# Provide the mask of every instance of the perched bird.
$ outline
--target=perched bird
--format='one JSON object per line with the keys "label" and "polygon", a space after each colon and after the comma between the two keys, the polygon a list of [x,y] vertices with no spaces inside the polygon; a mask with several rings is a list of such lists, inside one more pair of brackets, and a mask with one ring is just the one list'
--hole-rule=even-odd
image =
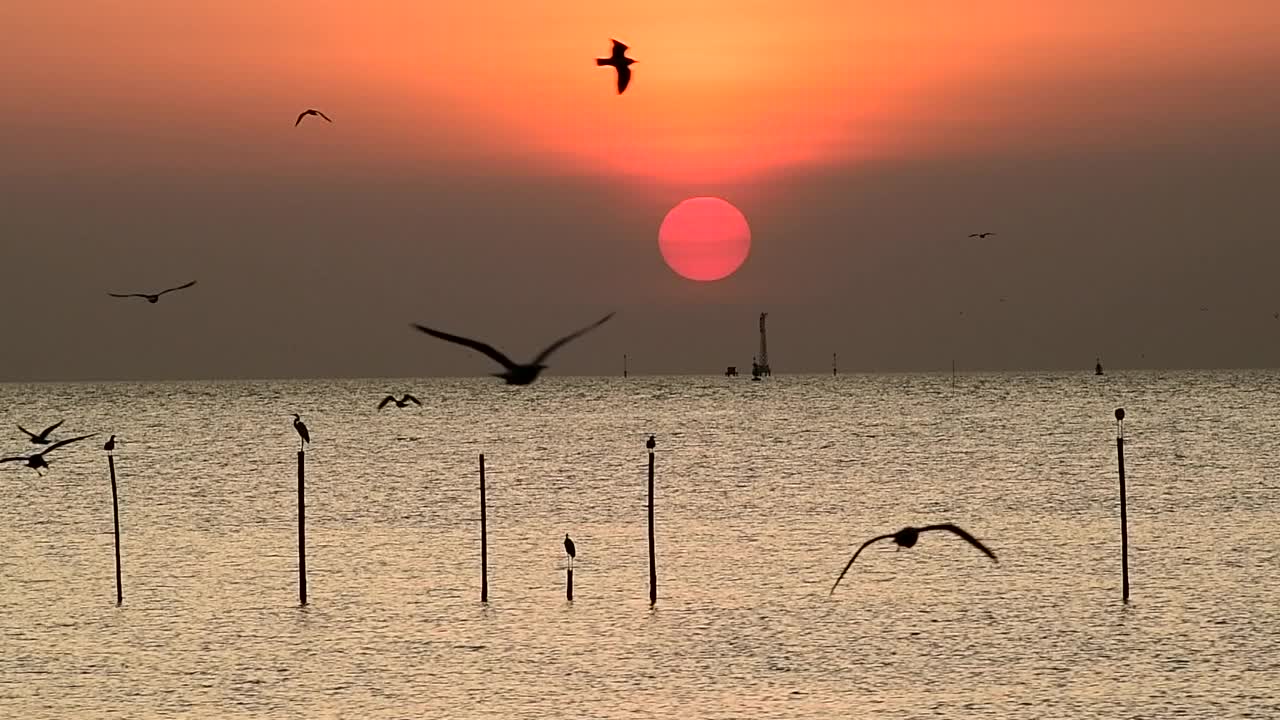
{"label": "perched bird", "polygon": [[125,294],[107,293],[112,297],[122,298],[135,297],[145,298],[148,302],[153,304],[159,301],[159,297],[167,293],[188,288],[193,286],[197,283],[194,280],[185,284],[164,290],[154,294],[138,293]]}
{"label": "perched bird", "polygon": [[964,530],[954,524],[943,524],[931,525],[919,528],[907,527],[894,533],[877,536],[865,542],[853,555],[833,585],[831,595],[863,549],[879,540],[892,539],[894,543],[901,547],[910,548],[916,544],[920,533],[933,530],[944,530],[954,533],[980,550],[994,561],[998,561],[994,553],[979,541]]}
{"label": "perched bird", "polygon": [[655,436],[651,434],[648,439],[646,443],[646,447],[649,451],[653,451],[656,446],[656,441]]}
{"label": "perched bird", "polygon": [[972,233],[967,237],[974,238],[985,238],[993,235],[997,233],[991,232],[983,232],[981,233]]}
{"label": "perched bird", "polygon": [[65,420],[60,421],[48,427],[38,434],[33,433],[25,429],[19,425],[17,427],[20,431],[29,436],[30,442],[39,445],[46,445],[50,443],[48,436],[62,424]]}
{"label": "perched bird", "polygon": [[300,451],[304,444],[309,444],[310,438],[308,430],[306,426],[302,421],[299,414],[294,413],[293,418],[294,416],[293,426],[297,432],[301,439],[300,446]]}
{"label": "perched bird", "polygon": [[115,436],[116,435],[112,434],[107,442],[104,444],[103,449],[109,453],[114,451],[116,443]]}
{"label": "perched bird", "polygon": [[391,403],[395,404],[397,408],[403,408],[407,406],[409,402],[421,406],[420,401],[411,394],[405,393],[402,399],[398,400],[392,395],[387,395],[379,404],[377,409],[380,410],[387,405]]}
{"label": "perched bird", "polygon": [[314,109],[308,109],[299,114],[295,123],[295,127],[297,127],[303,119],[304,117],[309,115],[321,117],[328,122],[333,122],[330,118],[322,112]]}
{"label": "perched bird", "polygon": [[518,385],[527,385],[533,382],[547,366],[542,363],[556,350],[570,341],[608,321],[615,313],[611,312],[596,322],[556,341],[546,348],[529,364],[517,364],[488,344],[425,327],[418,324],[411,325],[429,335],[457,344],[465,346],[482,353],[499,363],[505,368],[504,372],[491,374],[505,380],[507,384]]}
{"label": "perched bird", "polygon": [[612,51],[609,58],[596,58],[597,66],[611,66],[617,69],[617,94],[622,94],[628,86],[631,79],[631,70],[629,66],[638,61],[625,57],[628,46],[616,40],[612,40]]}
{"label": "perched bird", "polygon": [[24,462],[26,466],[35,470],[40,475],[40,469],[49,467],[49,463],[45,457],[49,453],[61,447],[93,436],[90,434],[64,440],[54,443],[47,448],[38,453],[28,456],[19,456],[4,458],[0,458],[0,463],[11,462]]}
{"label": "perched bird", "polygon": [[564,546],[570,560],[569,564],[571,569],[573,563],[573,559],[576,558],[576,550],[574,542],[570,538],[568,533],[566,533],[564,541]]}

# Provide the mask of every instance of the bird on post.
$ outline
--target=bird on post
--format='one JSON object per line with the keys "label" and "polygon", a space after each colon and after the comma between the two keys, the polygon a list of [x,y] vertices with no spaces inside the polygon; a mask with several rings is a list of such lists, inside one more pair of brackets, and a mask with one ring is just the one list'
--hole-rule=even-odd
{"label": "bird on post", "polygon": [[917,543],[920,533],[935,530],[947,531],[957,535],[984,553],[994,561],[998,562],[995,554],[979,541],[967,532],[955,525],[947,523],[926,526],[919,528],[907,527],[894,533],[886,534],[875,537],[865,542],[854,554],[836,580],[831,590],[831,595],[863,549],[880,540],[890,539],[901,548],[911,548]]}
{"label": "bird on post", "polygon": [[115,448],[116,442],[116,437],[113,433],[105,444],[104,443],[103,449],[109,453],[113,452]]}
{"label": "bird on post", "polygon": [[655,436],[651,434],[648,439],[646,443],[646,448],[651,452],[655,449],[656,445],[656,441]]}
{"label": "bird on post", "polygon": [[293,426],[301,439],[300,446],[300,451],[302,450],[304,445],[310,443],[310,438],[308,430],[306,426],[302,421],[299,414],[294,413],[293,416],[294,417]]}
{"label": "bird on post", "polygon": [[576,557],[576,548],[568,533],[566,533],[564,540],[564,547],[569,559],[569,567],[572,568],[574,558]]}

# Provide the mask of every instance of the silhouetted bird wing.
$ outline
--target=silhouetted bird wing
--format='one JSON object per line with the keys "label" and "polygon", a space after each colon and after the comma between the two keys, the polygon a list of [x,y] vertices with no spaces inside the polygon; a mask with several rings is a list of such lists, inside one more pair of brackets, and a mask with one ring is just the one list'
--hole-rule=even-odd
{"label": "silhouetted bird wing", "polygon": [[157,296],[165,294],[171,292],[191,287],[195,285],[197,281],[193,280],[185,284],[167,289],[163,290],[156,294]]}
{"label": "silhouetted bird wing", "polygon": [[378,404],[377,409],[379,410],[383,409],[386,405],[395,401],[395,397],[388,395]]}
{"label": "silhouetted bird wing", "polygon": [[834,591],[842,579],[848,571],[860,553],[868,546],[878,541],[886,539],[891,539],[896,535],[892,533],[872,538],[864,543],[854,554],[846,565],[833,585],[830,594],[834,594]]}
{"label": "silhouetted bird wing", "polygon": [[62,425],[66,421],[64,419],[44,429],[42,433],[38,436],[42,438],[47,438],[49,434],[55,430]]}
{"label": "silhouetted bird wing", "polygon": [[945,530],[953,533],[965,540],[984,553],[993,560],[999,562],[995,554],[978,540],[961,528],[952,524],[939,524],[919,528],[920,533],[932,530]]}
{"label": "silhouetted bird wing", "polygon": [[93,434],[88,434],[60,441],[51,445],[40,453],[42,455],[46,455],[59,448],[60,447],[92,437],[93,437]]}
{"label": "silhouetted bird wing", "polygon": [[297,118],[295,122],[295,127],[297,127],[305,116],[312,113],[309,109],[300,113]]}
{"label": "silhouetted bird wing", "polygon": [[30,459],[27,457],[10,457],[8,458],[0,458],[0,463],[19,461],[25,462]]}
{"label": "silhouetted bird wing", "polygon": [[627,66],[619,66],[617,69],[617,88],[618,94],[622,94],[628,86],[631,79],[631,69]]}
{"label": "silhouetted bird wing", "polygon": [[556,350],[565,344],[593,329],[601,325],[613,317],[617,313],[611,312],[596,322],[558,340],[541,352],[532,362],[532,364],[540,364],[552,354]]}
{"label": "silhouetted bird wing", "polygon": [[332,122],[332,120],[326,115],[323,112],[319,111],[315,111],[315,115],[316,114],[327,121],[328,122]]}
{"label": "silhouetted bird wing", "polygon": [[27,430],[20,425],[16,427],[22,432],[27,435],[33,440],[39,439],[39,436]]}
{"label": "silhouetted bird wing", "polygon": [[980,234],[976,233],[972,233],[967,236],[971,238],[980,237]]}
{"label": "silhouetted bird wing", "polygon": [[122,298],[136,297],[147,298],[151,296],[139,293],[123,294],[108,293],[108,295],[113,297]]}
{"label": "silhouetted bird wing", "polygon": [[421,406],[420,402],[417,398],[410,394],[406,393],[402,398],[401,402],[412,402],[417,405]]}
{"label": "silhouetted bird wing", "polygon": [[474,340],[436,330],[417,324],[412,325],[421,331],[434,337],[467,347],[482,353],[499,363],[509,370],[514,370],[519,367],[503,354],[488,344]]}
{"label": "silhouetted bird wing", "polygon": [[620,59],[624,57],[628,46],[620,42],[615,39],[611,39],[612,45],[611,58],[616,59]]}

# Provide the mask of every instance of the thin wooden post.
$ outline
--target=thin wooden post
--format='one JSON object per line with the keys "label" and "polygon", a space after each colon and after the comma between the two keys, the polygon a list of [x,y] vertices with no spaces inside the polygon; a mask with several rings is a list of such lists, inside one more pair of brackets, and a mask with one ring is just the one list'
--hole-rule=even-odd
{"label": "thin wooden post", "polygon": [[649,561],[649,591],[651,605],[656,604],[657,596],[657,579],[655,549],[654,496],[654,472],[655,456],[653,451],[649,451],[648,456],[648,539]]}
{"label": "thin wooden post", "polygon": [[113,508],[115,563],[115,573],[117,596],[117,606],[122,605],[123,599],[120,530],[117,485],[113,454],[109,452],[108,457],[112,496]]}
{"label": "thin wooden post", "polygon": [[306,559],[305,522],[305,452],[300,449],[297,454],[297,479],[298,561],[299,583],[299,597],[300,605],[306,606],[308,602],[307,593]]}
{"label": "thin wooden post", "polygon": [[1124,602],[1128,604],[1130,591],[1128,564],[1127,502],[1124,457],[1123,422],[1125,415],[1123,408],[1118,408],[1115,412],[1117,423],[1117,442],[1119,481],[1122,552],[1122,593]]}
{"label": "thin wooden post", "polygon": [[567,567],[566,586],[566,597],[567,601],[572,602],[573,600],[573,571],[572,567]]}
{"label": "thin wooden post", "polygon": [[480,481],[480,511],[481,533],[481,565],[482,572],[481,601],[487,604],[488,600],[487,561],[487,528],[485,474],[485,460],[484,455],[480,454],[479,459]]}

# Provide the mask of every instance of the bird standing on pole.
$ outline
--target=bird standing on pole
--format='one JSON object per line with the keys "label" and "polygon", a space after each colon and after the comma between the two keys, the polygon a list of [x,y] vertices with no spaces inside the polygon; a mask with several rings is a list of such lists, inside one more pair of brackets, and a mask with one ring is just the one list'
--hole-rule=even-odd
{"label": "bird standing on pole", "polygon": [[576,557],[576,550],[574,542],[570,538],[569,534],[566,532],[564,540],[564,547],[569,559],[569,566],[572,568],[574,558]]}
{"label": "bird standing on pole", "polygon": [[310,438],[308,430],[306,426],[302,421],[299,414],[294,413],[293,417],[294,417],[293,425],[301,439],[300,450],[302,450],[305,444],[309,444]]}

